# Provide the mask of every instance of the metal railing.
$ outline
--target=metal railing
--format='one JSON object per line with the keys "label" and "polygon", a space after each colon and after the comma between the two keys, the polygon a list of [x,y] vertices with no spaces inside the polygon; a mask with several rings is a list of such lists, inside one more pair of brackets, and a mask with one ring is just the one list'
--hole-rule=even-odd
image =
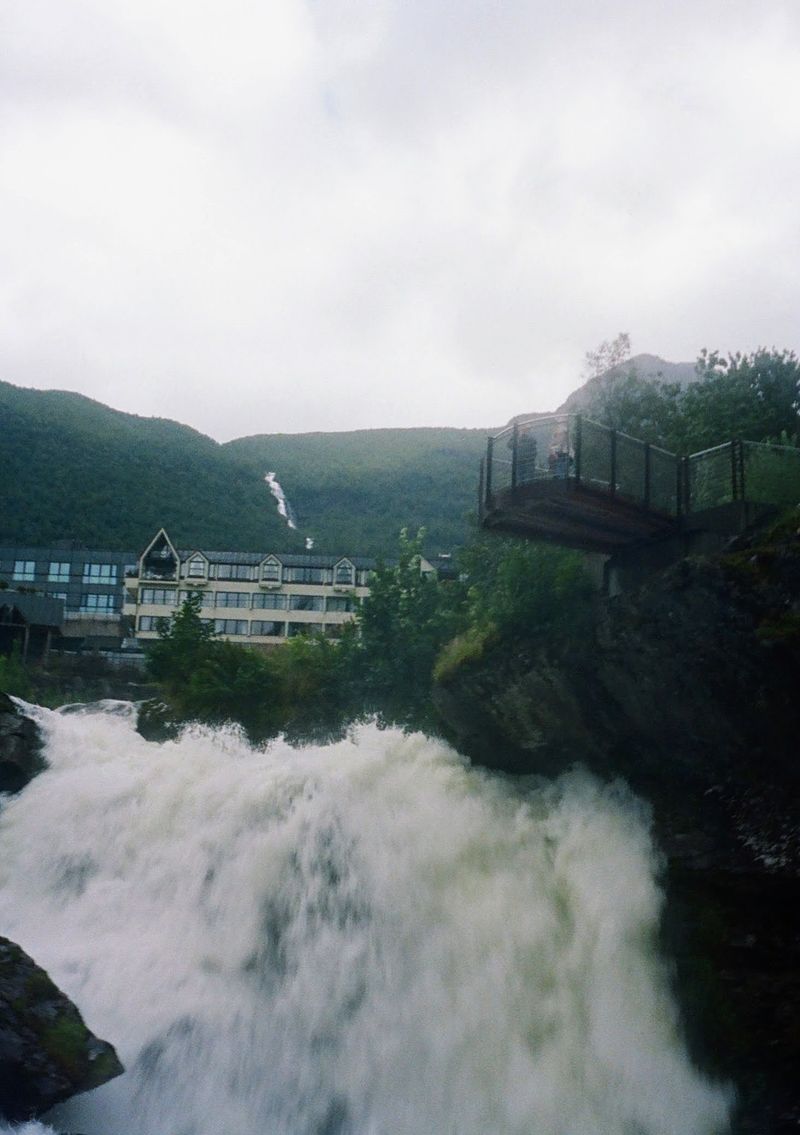
{"label": "metal railing", "polygon": [[668,518],[700,512],[736,501],[779,505],[800,502],[800,449],[737,439],[684,458],[579,415],[563,414],[518,420],[488,440],[486,457],[481,466],[480,499],[481,513],[536,495],[536,483],[551,482],[597,491]]}

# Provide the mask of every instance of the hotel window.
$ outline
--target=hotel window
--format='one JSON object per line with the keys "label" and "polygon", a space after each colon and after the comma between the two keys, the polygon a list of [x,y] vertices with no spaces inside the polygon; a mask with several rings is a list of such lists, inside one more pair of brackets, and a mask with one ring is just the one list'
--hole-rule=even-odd
{"label": "hotel window", "polygon": [[261,620],[252,620],[250,626],[250,632],[251,636],[283,637],[286,633],[286,626],[285,622]]}
{"label": "hotel window", "polygon": [[261,579],[265,582],[281,582],[281,565],[276,561],[268,561],[261,566]]}
{"label": "hotel window", "polygon": [[326,599],[326,610],[329,612],[352,612],[355,606],[353,598],[349,596],[331,596]]}
{"label": "hotel window", "polygon": [[229,607],[246,608],[250,606],[250,594],[246,592],[218,591],[215,596],[215,605],[218,607]]}
{"label": "hotel window", "polygon": [[67,592],[60,592],[46,591],[46,597],[66,602],[67,598]]}
{"label": "hotel window", "polygon": [[112,594],[102,594],[88,593],[81,596],[79,610],[83,613],[113,613],[115,609],[115,596]]}
{"label": "hotel window", "polygon": [[213,592],[202,591],[198,590],[193,591],[189,590],[181,590],[179,593],[179,604],[183,604],[192,596],[196,596],[200,598],[200,603],[201,607],[213,607],[215,597]]}
{"label": "hotel window", "polygon": [[324,610],[324,597],[315,595],[290,595],[290,610],[297,610],[320,611]]}
{"label": "hotel window", "polygon": [[35,577],[35,561],[23,560],[18,560],[14,562],[13,580],[18,581],[27,581],[32,582]]}
{"label": "hotel window", "polygon": [[347,563],[340,563],[335,570],[335,583],[338,585],[353,585],[354,570],[351,564]]}
{"label": "hotel window", "polygon": [[321,634],[323,631],[323,625],[319,623],[307,623],[289,622],[287,626],[287,637],[295,637],[301,635],[314,633]]}
{"label": "hotel window", "polygon": [[83,583],[88,583],[98,585],[114,585],[117,581],[117,565],[105,563],[85,563],[83,571]]}
{"label": "hotel window", "polygon": [[150,604],[159,605],[175,605],[176,601],[176,593],[173,589],[150,588],[141,588],[139,592],[139,603],[142,605]]}
{"label": "hotel window", "polygon": [[285,577],[288,582],[303,583],[318,583],[318,584],[330,582],[331,574],[329,569],[318,567],[289,567],[285,569]]}
{"label": "hotel window", "polygon": [[201,556],[194,556],[188,561],[186,575],[189,578],[205,578],[206,572],[206,562]]}
{"label": "hotel window", "polygon": [[214,577],[219,580],[251,581],[254,577],[255,569],[249,565],[221,564],[217,564]]}
{"label": "hotel window", "polygon": [[252,596],[252,607],[255,609],[276,609],[285,610],[287,607],[287,595],[283,593],[263,593],[259,592]]}
{"label": "hotel window", "polygon": [[237,635],[247,635],[248,631],[248,624],[246,620],[226,619],[214,619],[214,630],[216,634]]}
{"label": "hotel window", "polygon": [[48,582],[63,583],[68,583],[70,576],[70,562],[63,562],[51,561],[49,565],[48,576]]}
{"label": "hotel window", "polygon": [[138,620],[138,631],[150,632],[157,631],[160,629],[167,629],[169,625],[169,620],[163,617],[157,616],[140,616]]}

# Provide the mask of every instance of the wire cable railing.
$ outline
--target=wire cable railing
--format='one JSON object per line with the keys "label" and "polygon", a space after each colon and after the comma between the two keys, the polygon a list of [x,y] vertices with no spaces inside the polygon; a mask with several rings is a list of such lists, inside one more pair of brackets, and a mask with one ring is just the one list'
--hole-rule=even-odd
{"label": "wire cable railing", "polygon": [[560,414],[517,420],[488,440],[486,457],[481,468],[480,504],[482,514],[537,497],[537,486],[547,482],[597,493],[632,504],[645,511],[670,518],[701,512],[737,501],[779,505],[800,502],[800,449],[736,439],[684,458],[580,415]]}

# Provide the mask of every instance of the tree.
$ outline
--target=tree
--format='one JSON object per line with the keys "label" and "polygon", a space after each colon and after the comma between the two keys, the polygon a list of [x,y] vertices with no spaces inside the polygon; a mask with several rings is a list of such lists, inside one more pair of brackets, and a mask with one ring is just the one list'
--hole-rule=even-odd
{"label": "tree", "polygon": [[213,626],[201,617],[201,596],[199,592],[192,592],[169,621],[165,619],[158,624],[159,640],[148,647],[147,666],[150,675],[172,695],[185,696],[193,676],[201,665],[213,655],[214,635]]}
{"label": "tree", "polygon": [[370,594],[362,603],[357,619],[360,632],[359,667],[362,682],[368,699],[382,701],[384,705],[420,706],[428,701],[433,664],[440,647],[457,629],[456,610],[460,602],[461,590],[439,581],[435,575],[421,571],[423,529],[412,539],[404,529],[400,534],[399,553],[396,565],[379,567],[370,583]]}
{"label": "tree", "polygon": [[795,437],[800,427],[800,363],[794,351],[760,348],[750,354],[735,353],[724,357],[717,351],[702,350],[697,363],[698,381],[685,391],[681,407],[687,421],[688,440],[693,450],[707,448],[737,437],[758,441]]}
{"label": "tree", "polygon": [[612,341],[603,341],[597,349],[585,353],[584,376],[587,380],[601,376],[613,368],[619,367],[630,358],[631,350],[631,339],[629,333],[621,332]]}

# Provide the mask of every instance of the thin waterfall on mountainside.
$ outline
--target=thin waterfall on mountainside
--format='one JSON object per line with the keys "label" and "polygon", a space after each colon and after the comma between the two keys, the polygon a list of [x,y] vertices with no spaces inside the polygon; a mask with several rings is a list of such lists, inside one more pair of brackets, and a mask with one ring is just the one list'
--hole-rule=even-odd
{"label": "thin waterfall on mountainside", "polygon": [[279,515],[285,520],[288,527],[292,529],[296,529],[296,525],[293,511],[281,485],[277,479],[275,472],[266,472],[264,479],[272,495],[276,502]]}
{"label": "thin waterfall on mountainside", "polygon": [[35,710],[46,737],[49,768],[1,808],[0,821],[0,923],[79,1006],[90,1028],[115,1045],[127,1072],[103,1088],[68,1102],[47,1119],[54,1129],[98,1135],[625,1135],[710,1135],[727,1130],[728,1094],[694,1070],[683,1047],[666,971],[653,946],[662,902],[645,810],[627,791],[576,772],[551,783],[516,782],[476,770],[441,742],[366,725],[336,745],[295,749],[280,741],[256,751],[234,730],[188,729],[178,741],[147,743],[135,731],[135,709],[125,703],[105,703],[70,713]]}

